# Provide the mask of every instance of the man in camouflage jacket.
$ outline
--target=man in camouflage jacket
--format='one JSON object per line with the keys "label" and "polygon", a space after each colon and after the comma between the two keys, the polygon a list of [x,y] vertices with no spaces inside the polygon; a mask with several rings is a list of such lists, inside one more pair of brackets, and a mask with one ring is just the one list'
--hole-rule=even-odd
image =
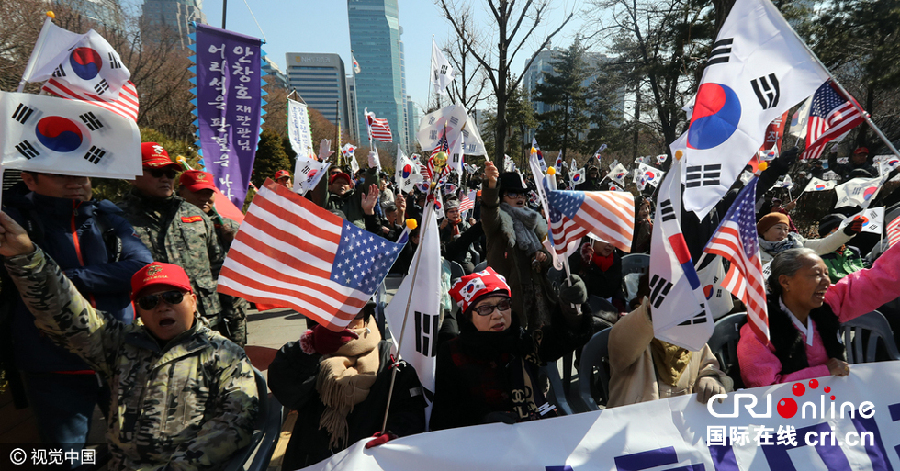
{"label": "man in camouflage jacket", "polygon": [[[187,201],[202,210],[213,223],[217,237],[217,241],[222,253],[227,253],[240,226],[238,222],[220,215],[216,210],[217,190],[213,183],[214,177],[209,173],[197,170],[189,170],[182,173],[179,179],[179,195]],[[221,310],[221,318],[228,330],[222,333],[234,342],[242,346],[246,345],[247,339],[247,312],[250,308],[249,303],[244,299],[219,293],[219,299]],[[224,258],[211,267],[214,278],[217,282]]]}
{"label": "man in camouflage jacket", "polygon": [[130,325],[106,317],[92,307],[63,274],[58,265],[31,242],[26,232],[5,213],[0,213],[0,255],[4,255],[7,270],[36,321],[36,326],[55,342],[75,353],[108,379],[111,390],[115,391],[108,414],[107,437],[112,457],[108,469],[158,469],[203,470],[222,469],[235,451],[250,443],[254,420],[259,408],[259,398],[252,367],[242,348],[208,329],[203,319],[196,317],[196,300],[184,270],[174,265],[155,263],[146,266],[132,277],[132,296],[141,319]]}
{"label": "man in camouflage jacket", "polygon": [[153,142],[146,142],[141,145],[143,174],[131,182],[134,188],[119,205],[143,242],[150,250],[155,261],[179,265],[187,272],[199,301],[198,311],[209,323],[211,329],[227,333],[227,328],[220,320],[220,303],[212,267],[221,264],[224,256],[216,236],[213,223],[200,209],[174,194],[174,181],[179,165],[171,161],[163,147]]}

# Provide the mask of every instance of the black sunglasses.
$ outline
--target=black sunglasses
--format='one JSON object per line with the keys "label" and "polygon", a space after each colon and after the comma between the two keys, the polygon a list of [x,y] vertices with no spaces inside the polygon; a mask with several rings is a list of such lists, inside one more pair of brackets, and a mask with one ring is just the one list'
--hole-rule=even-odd
{"label": "black sunglasses", "polygon": [[160,298],[168,304],[173,306],[181,303],[184,299],[184,293],[177,291],[168,291],[152,295],[143,296],[137,299],[137,303],[139,307],[145,310],[153,310],[159,303]]}
{"label": "black sunglasses", "polygon": [[507,196],[511,198],[525,197],[526,196],[526,192],[509,191],[505,191],[505,196]]}
{"label": "black sunglasses", "polygon": [[480,316],[484,317],[489,315],[496,309],[503,311],[509,310],[511,307],[511,302],[509,298],[504,298],[494,305],[484,305],[474,308],[475,312]]}
{"label": "black sunglasses", "polygon": [[145,169],[152,177],[156,178],[160,178],[165,175],[168,179],[174,179],[176,175],[177,171],[170,169]]}

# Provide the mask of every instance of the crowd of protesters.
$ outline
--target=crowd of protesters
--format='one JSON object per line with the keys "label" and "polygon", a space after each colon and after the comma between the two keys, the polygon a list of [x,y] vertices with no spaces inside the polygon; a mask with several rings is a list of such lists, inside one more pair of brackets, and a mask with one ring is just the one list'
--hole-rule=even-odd
{"label": "crowd of protesters", "polygon": [[[761,262],[771,266],[768,307],[772,341],[766,345],[746,326],[741,330],[737,368],[726,373],[707,345],[694,352],[654,337],[647,276],[623,273],[624,252],[595,237],[586,237],[568,258],[571,276],[555,269],[546,245],[548,220],[533,195],[533,180],[516,172],[502,172],[488,161],[480,172],[459,179],[465,184],[433,188],[444,201],[439,225],[441,254],[452,281],[445,294],[454,301],[443,311],[433,398],[424,390],[412,366],[394,360],[370,302],[341,333],[314,324],[298,341],[284,345],[269,368],[269,387],[282,404],[299,412],[284,460],[285,470],[312,465],[364,438],[376,435],[373,445],[426,430],[426,397],[433,402],[430,429],[436,430],[495,422],[513,423],[555,416],[539,367],[582,348],[594,333],[610,326],[609,361],[612,376],[607,408],[695,393],[701,403],[738,385],[760,386],[826,375],[848,375],[849,367],[836,334],[840,323],[880,308],[894,325],[900,314],[884,306],[900,296],[899,248],[876,244],[860,234],[865,221],[838,210],[818,222],[819,239],[804,238],[791,215],[795,202],[784,205],[769,190],[789,169],[808,164],[808,176],[823,175],[822,162],[796,163],[797,149],[785,151],[760,174],[756,197]],[[118,205],[93,199],[90,178],[23,172],[21,186],[6,192],[0,223],[0,252],[5,258],[2,298],[3,356],[18,402],[33,407],[43,443],[79,449],[85,445],[95,405],[105,411],[111,468],[220,469],[251,438],[260,397],[246,353],[248,301],[216,293],[217,276],[240,225],[215,210],[216,189],[211,174],[174,163],[161,145],[149,141],[141,146],[142,173],[131,182],[133,189]],[[432,200],[418,188],[404,195],[388,175],[371,168],[354,173],[335,165],[306,196],[318,205],[387,240],[399,241],[410,218],[420,221]],[[686,211],[681,218],[688,247],[695,261],[739,191],[740,181],[703,220]],[[654,226],[654,193],[650,186],[636,198],[632,253],[649,253]],[[879,176],[867,149],[859,148],[846,164],[828,163],[841,180]],[[413,229],[390,274],[407,275],[421,234]],[[576,192],[606,190],[598,160],[592,159]],[[875,204],[896,205],[893,183],[885,185]],[[276,183],[292,188],[290,171],[280,170],[273,176]],[[736,298],[715,318],[747,309]],[[381,422],[391,396],[389,422]],[[561,188],[569,181],[562,170]]]}

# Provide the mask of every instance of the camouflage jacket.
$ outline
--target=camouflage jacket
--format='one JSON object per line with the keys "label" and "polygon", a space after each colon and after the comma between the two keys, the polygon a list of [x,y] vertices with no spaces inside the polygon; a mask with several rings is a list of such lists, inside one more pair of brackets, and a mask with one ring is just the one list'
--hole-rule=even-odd
{"label": "camouflage jacket", "polygon": [[192,328],[161,347],[138,320],[130,325],[105,318],[103,314],[93,308],[62,273],[57,265],[38,248],[34,253],[7,258],[6,267],[28,307],[35,316],[37,327],[58,344],[77,354],[97,371],[105,375],[114,394],[109,408],[107,437],[111,453],[110,469],[221,469],[235,451],[250,443],[254,422],[260,404],[252,366],[241,348],[206,327],[203,321],[195,322]]}
{"label": "camouflage jacket", "polygon": [[212,222],[200,209],[177,196],[169,198],[145,198],[133,191],[119,205],[143,242],[151,251],[154,261],[176,264],[185,269],[199,302],[198,307],[202,316],[208,320],[212,328],[218,328],[220,313],[219,297],[216,292],[216,281],[212,267],[220,267],[224,256]]}

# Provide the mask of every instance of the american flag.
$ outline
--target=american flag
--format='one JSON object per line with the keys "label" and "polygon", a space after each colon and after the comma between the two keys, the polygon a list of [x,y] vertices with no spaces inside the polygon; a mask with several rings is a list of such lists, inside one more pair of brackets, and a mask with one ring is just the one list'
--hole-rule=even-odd
{"label": "american flag", "polygon": [[889,246],[893,246],[896,242],[900,241],[900,217],[896,217],[892,222],[888,224],[887,229],[887,234],[889,241]]}
{"label": "american flag", "polygon": [[392,135],[389,127],[387,118],[377,118],[374,112],[365,111],[369,136],[370,140],[373,139],[385,142],[392,142]]}
{"label": "american flag", "polygon": [[807,126],[806,147],[800,159],[818,159],[824,150],[826,144],[836,139],[861,123],[863,119],[855,100],[851,97],[848,99],[840,95],[829,80],[819,87],[813,97]]}
{"label": "american flag", "polygon": [[42,91],[52,95],[74,100],[78,100],[104,108],[127,118],[137,121],[139,109],[139,103],[137,91],[133,83],[129,81],[119,90],[118,98],[114,99],[86,93],[75,90],[54,78],[50,78],[42,87]]}
{"label": "american flag", "polygon": [[476,197],[477,191],[474,190],[467,193],[469,194],[463,193],[463,194],[459,204],[459,211],[461,212],[469,210],[474,208],[474,201]]}
{"label": "american flag", "polygon": [[255,197],[222,267],[219,280],[219,292],[255,302],[290,307],[334,331],[345,328],[373,294],[398,256],[404,244],[393,243],[364,230],[318,206],[287,188],[268,180]]}
{"label": "american flag", "polygon": [[557,252],[561,254],[568,253],[569,244],[576,243],[584,236],[591,233],[609,242],[621,250],[630,252],[634,229],[634,197],[630,193],[597,191],[593,192],[555,190],[548,193],[551,233]]}
{"label": "american flag", "polygon": [[754,179],[744,187],[714,234],[704,249],[705,253],[720,255],[732,264],[722,283],[724,288],[743,301],[747,308],[750,327],[764,344],[769,343],[769,329],[767,313],[766,292],[759,252],[759,245],[756,225],[754,197],[756,193],[758,178]]}

